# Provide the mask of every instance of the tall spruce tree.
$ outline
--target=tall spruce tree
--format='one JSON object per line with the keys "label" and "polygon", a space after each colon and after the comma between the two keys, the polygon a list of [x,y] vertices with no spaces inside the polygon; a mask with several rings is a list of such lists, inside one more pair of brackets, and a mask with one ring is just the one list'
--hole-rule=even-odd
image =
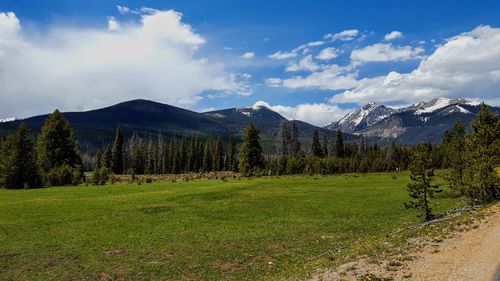
{"label": "tall spruce tree", "polygon": [[454,125],[453,129],[445,134],[443,145],[444,145],[445,161],[445,167],[449,168],[446,174],[446,178],[449,184],[451,189],[458,193],[463,195],[464,191],[463,186],[464,188],[463,173],[464,175],[465,138],[466,134],[465,127],[462,122],[458,121]]}
{"label": "tall spruce tree", "polygon": [[202,167],[202,171],[204,172],[208,172],[212,171],[212,166],[213,162],[211,150],[211,140],[209,137],[206,142],[204,146],[203,160]]}
{"label": "tall spruce tree", "polygon": [[224,154],[222,140],[218,136],[216,143],[214,154],[213,165],[214,166],[213,169],[215,171],[222,171],[224,166]]}
{"label": "tall spruce tree", "polygon": [[116,131],[115,138],[112,150],[112,158],[111,169],[113,173],[118,174],[118,175],[123,174],[123,142],[124,142],[122,130],[119,126]]}
{"label": "tall spruce tree", "polygon": [[487,105],[483,103],[480,110],[477,115],[476,119],[471,122],[473,132],[466,137],[465,142],[466,152],[463,178],[466,196],[470,199],[470,203],[475,204],[479,204],[489,202],[494,199],[500,199],[500,178],[496,170],[497,166],[500,162],[500,121],[497,115],[491,113]]}
{"label": "tall spruce tree", "polygon": [[291,142],[291,152],[290,154],[294,156],[300,156],[301,154],[301,144],[299,140],[299,131],[295,121],[292,122]]}
{"label": "tall spruce tree", "polygon": [[282,156],[287,156],[291,154],[292,152],[292,139],[290,131],[288,125],[284,122],[283,121],[281,128],[281,152]]}
{"label": "tall spruce tree", "polygon": [[336,133],[335,144],[335,149],[334,147],[335,153],[335,155],[340,158],[343,158],[345,154],[344,146],[343,135],[341,131],[337,129]]}
{"label": "tall spruce tree", "polygon": [[427,222],[433,218],[432,210],[429,204],[430,200],[436,192],[440,192],[439,186],[433,184],[434,170],[432,165],[431,152],[428,145],[419,144],[414,147],[412,152],[410,166],[410,178],[412,182],[407,185],[408,193],[412,200],[404,205],[407,208],[412,208],[420,210],[423,213],[418,216],[423,216]]}
{"label": "tall spruce tree", "polygon": [[235,171],[237,170],[236,159],[236,145],[235,138],[233,133],[230,134],[228,145],[227,148],[227,153],[225,161],[225,170],[230,171]]}
{"label": "tall spruce tree", "polygon": [[60,111],[56,109],[53,113],[49,114],[41,130],[37,144],[37,162],[42,174],[42,179],[46,185],[62,185],[75,184],[81,181],[83,177],[82,164],[82,160],[73,135],[73,131],[68,122]]}
{"label": "tall spruce tree", "polygon": [[32,188],[41,187],[41,180],[36,162],[35,146],[27,126],[23,123],[18,128],[14,135],[9,136],[0,148],[0,186],[4,186],[7,188]]}
{"label": "tall spruce tree", "polygon": [[262,153],[262,148],[260,142],[260,131],[251,123],[245,128],[243,134],[243,141],[240,152],[239,162],[239,166],[240,172],[247,176],[254,174],[258,170],[262,169],[264,166],[264,159]]}
{"label": "tall spruce tree", "polygon": [[318,130],[315,130],[313,136],[311,150],[311,155],[317,157],[323,157],[323,150],[320,142]]}

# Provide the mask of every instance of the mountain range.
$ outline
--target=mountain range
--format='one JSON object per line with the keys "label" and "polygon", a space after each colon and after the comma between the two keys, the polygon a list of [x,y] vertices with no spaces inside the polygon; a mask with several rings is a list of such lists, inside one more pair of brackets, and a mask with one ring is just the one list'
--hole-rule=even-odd
{"label": "mountain range", "polygon": [[[262,136],[267,152],[274,152],[282,123],[292,123],[276,112],[264,106],[235,108],[200,113],[164,104],[146,100],[132,100],[104,108],[82,112],[65,112],[64,116],[70,123],[74,130],[75,135],[83,150],[97,146],[101,146],[111,142],[114,136],[114,132],[117,127],[121,127],[126,138],[133,133],[144,135],[156,135],[161,134],[168,137],[179,137],[185,135],[197,135],[203,138],[209,136],[227,138],[230,133],[234,133],[238,139],[249,122],[253,122],[255,126],[261,130]],[[21,123],[25,123],[35,132],[39,131],[48,115],[42,115],[23,119],[11,119],[0,124],[0,136],[14,131]],[[300,139],[306,146],[310,141],[315,129],[322,134],[333,138],[335,132],[324,128],[317,127],[308,123],[299,120],[295,121],[300,133]],[[346,140],[359,138],[354,135],[346,134]]]}
{"label": "mountain range", "polygon": [[[462,121],[469,129],[471,120],[475,118],[481,104],[478,102],[461,99],[436,98],[430,101],[417,103],[407,107],[397,108],[392,108],[374,103],[369,103],[349,113],[339,120],[324,127],[331,130],[340,130],[344,132],[371,137],[389,138],[402,143],[412,144],[422,142],[440,143],[444,132],[452,127],[457,120]],[[500,107],[490,107],[490,111],[500,114]]]}
{"label": "mountain range", "polygon": [[[233,108],[200,113],[161,103],[145,100],[132,100],[108,107],[84,112],[65,112],[64,115],[74,129],[75,135],[83,150],[111,143],[116,127],[122,127],[126,138],[134,133],[145,135],[156,135],[160,133],[167,136],[197,135],[203,138],[209,136],[226,138],[233,132],[238,139],[250,121],[261,130],[263,143],[267,152],[271,153],[276,150],[282,125],[293,122],[267,107],[260,106]],[[306,150],[309,145],[314,131],[318,130],[320,134],[333,139],[336,130],[342,130],[347,141],[357,141],[361,135],[365,136],[372,142],[386,143],[393,140],[403,143],[411,144],[419,142],[428,142],[437,143],[441,142],[444,131],[451,128],[456,120],[460,120],[470,127],[470,122],[481,108],[479,103],[461,99],[438,98],[428,102],[424,102],[401,108],[392,108],[374,103],[369,103],[351,112],[339,120],[321,128],[299,120],[294,121],[300,132],[300,139]],[[41,115],[23,119],[9,119],[0,121],[0,136],[12,132],[24,121],[34,132],[38,132],[48,115]],[[492,112],[500,113],[500,107],[491,107]]]}

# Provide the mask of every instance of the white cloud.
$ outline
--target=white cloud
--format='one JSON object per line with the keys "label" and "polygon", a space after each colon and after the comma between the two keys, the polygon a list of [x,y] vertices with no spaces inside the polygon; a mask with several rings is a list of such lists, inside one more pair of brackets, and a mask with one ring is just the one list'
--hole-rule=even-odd
{"label": "white cloud", "polygon": [[118,5],[116,6],[119,13],[123,15],[128,13],[132,11],[129,10],[131,9],[125,6],[122,6]]}
{"label": "white cloud", "polygon": [[315,41],[304,44],[303,44],[292,50],[288,52],[286,51],[279,51],[273,54],[269,55],[269,58],[279,60],[287,59],[295,57],[298,55],[299,51],[302,51],[302,54],[307,54],[310,50],[309,48],[320,46],[326,43],[323,41]]}
{"label": "white cloud", "polygon": [[317,59],[324,60],[330,60],[338,57],[338,53],[336,49],[333,47],[329,47],[324,49],[316,56]]}
{"label": "white cloud", "polygon": [[423,53],[424,49],[420,47],[402,46],[394,46],[391,44],[386,44],[378,43],[373,45],[368,46],[361,49],[353,50],[350,57],[354,64],[358,64],[366,62],[376,62],[399,61],[421,58],[420,54]]}
{"label": "white cloud", "polygon": [[255,57],[255,53],[253,52],[245,52],[242,56],[242,58],[249,59],[251,59]]}
{"label": "white cloud", "polygon": [[489,26],[480,26],[471,31],[463,33],[449,39],[435,50],[433,54],[421,61],[417,69],[407,74],[392,72],[385,76],[362,79],[358,86],[333,97],[331,102],[346,103],[351,102],[362,103],[368,101],[403,103],[413,103],[438,97],[461,98],[465,97],[488,101],[494,104],[499,104],[500,72],[500,28],[493,28]]}
{"label": "white cloud", "polygon": [[396,39],[401,38],[403,37],[403,33],[399,31],[393,31],[389,33],[384,36],[384,38],[387,42],[388,41]]}
{"label": "white cloud", "polygon": [[279,51],[273,54],[269,55],[269,58],[279,60],[287,59],[292,58],[297,56],[297,53],[295,52],[291,52]]}
{"label": "white cloud", "polygon": [[323,38],[333,41],[339,40],[344,41],[348,41],[352,40],[359,35],[359,30],[355,29],[348,29],[350,30],[345,30],[335,34],[328,34]]}
{"label": "white cloud", "polygon": [[337,120],[341,118],[353,109],[343,109],[335,105],[328,104],[324,103],[309,103],[301,104],[292,107],[288,106],[276,105],[271,105],[263,101],[259,101],[254,104],[254,107],[259,106],[265,106],[277,112],[282,115],[286,118],[290,120],[299,120],[307,122],[317,126],[323,126],[328,124],[332,122],[332,120]]}
{"label": "white cloud", "polygon": [[48,112],[57,107],[63,110],[81,110],[104,106],[130,99],[139,98],[151,99],[180,106],[192,106],[201,99],[200,93],[206,90],[211,90],[229,93],[249,94],[251,90],[248,84],[249,77],[245,75],[229,74],[222,63],[212,63],[207,59],[198,57],[197,49],[204,44],[205,39],[194,31],[191,26],[181,21],[183,14],[171,10],[141,15],[141,23],[137,24],[130,23],[113,32],[109,32],[105,29],[86,29],[68,26],[53,26],[43,33],[24,33],[16,16],[12,13],[0,13],[0,54],[0,84],[0,115],[21,117]]}
{"label": "white cloud", "polygon": [[308,55],[298,62],[298,63],[293,61],[289,63],[286,69],[286,72],[306,71],[310,71],[313,72],[321,68],[320,67],[320,66],[314,63],[313,60],[312,55]]}
{"label": "white cloud", "polygon": [[281,86],[282,82],[282,80],[281,78],[271,77],[272,78],[268,78],[265,80],[265,84],[270,87],[277,87]]}
{"label": "white cloud", "polygon": [[121,29],[120,23],[115,19],[117,18],[112,17],[108,17],[108,30],[111,31],[116,31]]}
{"label": "white cloud", "polygon": [[319,72],[314,72],[309,75],[304,77],[300,76],[296,76],[282,81],[282,86],[289,88],[308,88],[312,89],[333,90],[337,90],[350,89],[358,85],[357,77],[357,73],[352,73],[344,74],[342,68],[335,65],[333,65]]}

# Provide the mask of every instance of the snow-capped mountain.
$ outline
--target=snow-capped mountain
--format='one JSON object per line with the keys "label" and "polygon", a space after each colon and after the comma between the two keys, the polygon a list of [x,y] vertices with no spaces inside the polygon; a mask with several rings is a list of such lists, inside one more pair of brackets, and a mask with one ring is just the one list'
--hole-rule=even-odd
{"label": "snow-capped mountain", "polygon": [[341,119],[324,127],[333,130],[340,130],[344,132],[355,132],[367,128],[393,114],[397,110],[372,102],[365,105],[360,108],[353,111],[346,115]]}
{"label": "snow-capped mountain", "polygon": [[14,117],[9,117],[11,118],[0,118],[0,123],[3,123],[10,122],[18,120],[18,119]]}
{"label": "snow-capped mountain", "polygon": [[[442,136],[446,130],[451,128],[456,121],[460,120],[468,126],[480,108],[480,103],[476,101],[472,101],[464,99],[437,98],[427,102],[421,102],[407,107],[396,109],[370,103],[348,114],[338,121],[324,127],[325,128],[370,136],[393,138],[406,143],[427,142],[439,143],[442,139]],[[491,111],[500,113],[500,108],[496,107],[491,107]]]}

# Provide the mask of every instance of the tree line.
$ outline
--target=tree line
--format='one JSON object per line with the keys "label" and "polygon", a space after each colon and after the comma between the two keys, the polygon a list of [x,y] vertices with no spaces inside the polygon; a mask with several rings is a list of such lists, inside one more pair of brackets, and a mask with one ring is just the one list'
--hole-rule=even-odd
{"label": "tree line", "polygon": [[[425,201],[432,197],[432,179],[434,168],[447,168],[447,179],[455,192],[481,202],[498,197],[498,177],[494,172],[499,163],[499,147],[498,118],[489,112],[484,104],[476,120],[472,122],[473,131],[468,135],[463,124],[457,123],[453,129],[445,133],[442,145],[420,144],[412,147],[393,143],[384,147],[369,142],[362,135],[358,142],[345,142],[341,131],[337,131],[333,139],[314,131],[310,147],[304,148],[299,139],[299,130],[293,121],[290,126],[285,123],[280,128],[279,154],[264,156],[260,140],[260,132],[251,122],[244,130],[241,144],[237,144],[233,133],[226,142],[221,137],[203,139],[197,136],[184,136],[168,139],[161,135],[140,136],[135,133],[125,141],[122,128],[117,128],[114,141],[92,156],[92,178],[95,184],[105,184],[112,174],[120,175],[198,173],[217,171],[239,172],[243,175],[331,174],[355,172],[361,173],[405,170],[410,168],[414,185],[409,190],[423,189]],[[32,188],[36,187],[78,184],[85,180],[81,154],[69,123],[56,109],[48,118],[35,140],[25,124],[21,125],[14,134],[0,140],[0,185],[10,188]],[[420,199],[419,191],[411,196]]]}
{"label": "tree line", "polygon": [[[483,104],[475,119],[471,123],[472,131],[467,133],[463,123],[457,121],[451,130],[445,132],[443,142],[440,148],[442,159],[441,167],[445,169],[445,179],[452,192],[459,196],[464,196],[471,205],[483,204],[500,199],[500,123],[499,117],[490,112],[488,106]],[[405,204],[407,208],[415,208],[421,210],[421,216],[428,220],[434,218],[430,202],[434,194],[442,191],[441,187],[435,183],[434,176],[435,163],[433,161],[433,151],[431,146],[426,144],[418,144],[412,148],[409,168],[411,181],[407,187],[411,201]]]}

